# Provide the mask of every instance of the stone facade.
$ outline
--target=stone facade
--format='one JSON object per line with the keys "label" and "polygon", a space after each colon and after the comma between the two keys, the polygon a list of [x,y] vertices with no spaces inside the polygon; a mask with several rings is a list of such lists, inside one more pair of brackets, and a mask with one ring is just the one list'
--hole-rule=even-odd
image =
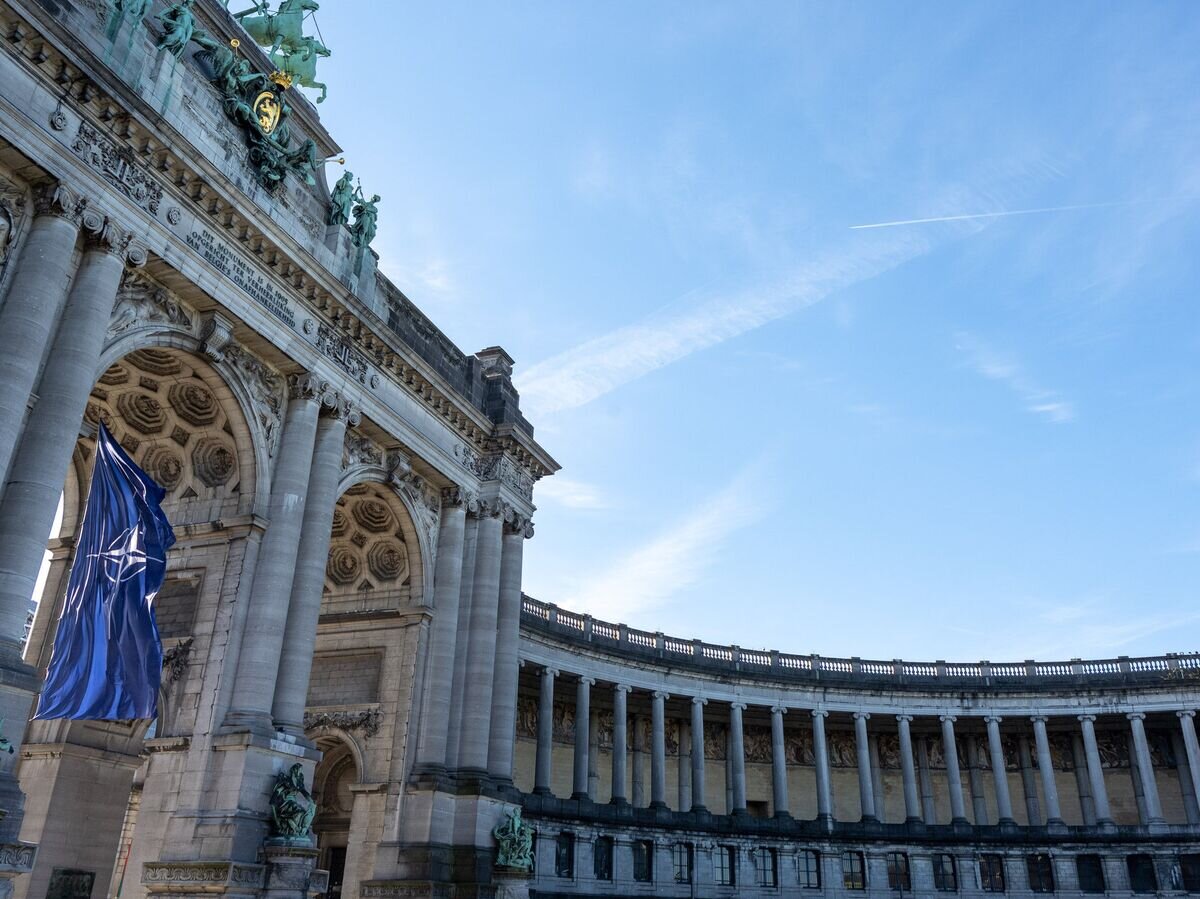
{"label": "stone facade", "polygon": [[[521,570],[536,481],[558,469],[520,411],[510,358],[499,346],[464,354],[386,278],[344,225],[327,226],[330,197],[321,177],[265,184],[213,78],[213,50],[160,50],[165,4],[102,0],[0,0],[0,497],[0,716],[17,752],[0,760],[0,897],[98,899],[121,896],[351,897],[871,895],[1108,890],[1109,895],[1200,890],[1200,752],[1192,718],[1200,703],[1196,656],[1059,663],[910,663],[752,652],[595,621],[522,596]],[[167,491],[165,508],[178,536],[155,607],[166,656],[156,721],[26,722],[54,643],[100,421]],[[277,775],[299,762],[318,802],[312,846],[268,839],[268,797]],[[263,76],[271,65],[221,2],[195,0],[196,26]],[[492,828],[517,806],[536,830],[534,872],[494,870]],[[290,92],[292,141],[327,159],[340,152],[310,103]],[[47,547],[51,568],[36,616],[26,634],[27,606]]]}

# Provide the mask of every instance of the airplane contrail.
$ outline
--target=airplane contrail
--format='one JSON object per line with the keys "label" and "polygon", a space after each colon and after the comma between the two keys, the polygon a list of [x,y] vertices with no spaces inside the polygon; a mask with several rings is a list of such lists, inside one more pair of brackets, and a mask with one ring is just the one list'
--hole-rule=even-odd
{"label": "airplane contrail", "polygon": [[851,230],[871,229],[907,225],[956,221],[1024,215],[1062,211],[1089,209],[1128,205],[1133,201],[1116,201],[1112,202],[1060,206],[1029,209],[925,218],[855,225],[849,226]]}

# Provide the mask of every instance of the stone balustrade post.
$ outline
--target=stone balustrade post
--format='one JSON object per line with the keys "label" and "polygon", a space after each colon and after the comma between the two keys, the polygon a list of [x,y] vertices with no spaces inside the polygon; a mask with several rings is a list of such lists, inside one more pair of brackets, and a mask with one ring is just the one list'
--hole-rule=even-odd
{"label": "stone balustrade post", "polygon": [[614,723],[613,730],[611,803],[618,805],[627,803],[627,759],[628,747],[627,724],[627,695],[632,689],[629,685],[615,684],[613,688]]}
{"label": "stone balustrade post", "polygon": [[577,686],[575,716],[573,788],[572,800],[588,799],[589,746],[590,742],[589,730],[590,722],[590,687],[596,682],[592,677],[580,676]]}
{"label": "stone balustrade post", "polygon": [[743,712],[747,706],[743,703],[735,702],[730,704],[730,755],[732,770],[732,814],[746,814],[746,781],[744,743]]}
{"label": "stone balustrade post", "polygon": [[940,719],[942,727],[942,733],[952,817],[952,823],[962,825],[968,823],[965,814],[965,808],[954,726],[956,718],[950,715],[942,715]]}
{"label": "stone balustrade post", "polygon": [[1101,826],[1111,826],[1113,822],[1094,727],[1095,715],[1085,714],[1077,717],[1080,722],[1089,779],[1096,816],[1096,823]]}
{"label": "stone balustrade post", "polygon": [[551,667],[545,667],[541,674],[538,711],[534,793],[540,795],[552,795],[554,688],[554,680],[560,671]]}
{"label": "stone balustrade post", "polygon": [[666,808],[665,793],[665,701],[670,695],[662,691],[654,691],[652,695],[651,716],[652,737],[651,754],[651,808]]}
{"label": "stone balustrade post", "polygon": [[913,824],[919,823],[923,820],[915,766],[911,730],[912,715],[897,715],[901,767],[905,807],[906,823]]}
{"label": "stone balustrade post", "polygon": [[330,543],[334,509],[338,496],[347,425],[357,424],[360,415],[345,398],[329,392],[323,400],[327,413],[318,420],[296,563],[272,710],[276,730],[300,736],[304,733],[303,719],[310,678]]}
{"label": "stone balustrade post", "polygon": [[1146,819],[1141,823],[1153,827],[1162,826],[1166,823],[1164,819],[1151,756],[1144,725],[1145,714],[1140,712],[1130,712],[1126,716],[1130,723],[1133,740],[1134,755],[1138,765],[1138,776],[1140,780],[1146,808]]}
{"label": "stone balustrade post", "polygon": [[989,754],[993,775],[994,787],[997,804],[998,823],[1003,826],[1016,824],[1013,816],[1006,764],[999,726],[1003,718],[991,714],[984,718],[987,726]]}
{"label": "stone balustrade post", "polygon": [[870,759],[870,750],[867,723],[871,714],[857,710],[853,715],[855,728],[857,771],[859,784],[861,817],[863,823],[875,823],[878,819],[876,815]]}
{"label": "stone balustrade post", "polygon": [[1041,779],[1046,818],[1045,823],[1049,826],[1061,826],[1063,822],[1059,801],[1055,772],[1046,727],[1047,720],[1045,716],[1033,716],[1031,719],[1034,731],[1035,747]]}
{"label": "stone balustrade post", "polygon": [[817,820],[820,825],[827,828],[831,826],[833,821],[832,808],[832,790],[829,759],[825,728],[825,721],[829,713],[822,710],[812,710],[813,728],[813,739],[817,796]]}
{"label": "stone balustrade post", "polygon": [[704,710],[707,700],[701,697],[692,697],[691,719],[692,811],[699,812],[706,811],[705,782],[705,751]]}
{"label": "stone balustrade post", "polygon": [[771,708],[772,764],[772,779],[774,815],[779,818],[791,818],[788,794],[786,749],[784,725],[784,716],[787,711],[786,707],[776,705]]}

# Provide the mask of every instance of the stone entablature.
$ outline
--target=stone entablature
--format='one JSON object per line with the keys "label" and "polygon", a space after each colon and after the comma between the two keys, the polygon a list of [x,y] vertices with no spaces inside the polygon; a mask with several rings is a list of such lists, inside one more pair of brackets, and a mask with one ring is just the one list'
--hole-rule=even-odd
{"label": "stone entablature", "polygon": [[522,610],[522,626],[534,633],[572,644],[583,644],[600,655],[622,657],[635,664],[685,669],[690,674],[833,686],[865,687],[873,689],[996,690],[1024,691],[1082,685],[1104,687],[1200,686],[1200,653],[1166,654],[1162,656],[1044,662],[916,662],[790,654],[774,650],[753,650],[674,637],[599,620],[524,596]]}

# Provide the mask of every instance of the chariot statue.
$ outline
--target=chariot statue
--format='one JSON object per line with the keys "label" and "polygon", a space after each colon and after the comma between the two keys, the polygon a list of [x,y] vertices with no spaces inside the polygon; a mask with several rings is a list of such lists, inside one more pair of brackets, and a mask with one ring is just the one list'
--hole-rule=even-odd
{"label": "chariot statue", "polygon": [[275,13],[270,13],[268,0],[256,0],[255,5],[249,9],[232,14],[259,46],[270,47],[269,53],[273,56],[279,52],[289,55],[301,47],[303,38],[303,20],[306,13],[318,10],[320,5],[314,0],[283,0]]}

